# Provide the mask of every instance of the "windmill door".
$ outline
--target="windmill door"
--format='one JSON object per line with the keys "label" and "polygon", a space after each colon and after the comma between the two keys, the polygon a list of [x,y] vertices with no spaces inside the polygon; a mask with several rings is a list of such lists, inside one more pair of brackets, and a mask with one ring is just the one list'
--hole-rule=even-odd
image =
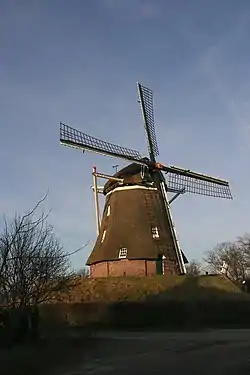
{"label": "windmill door", "polygon": [[156,274],[158,275],[162,275],[163,273],[163,260],[161,255],[159,255],[156,261]]}

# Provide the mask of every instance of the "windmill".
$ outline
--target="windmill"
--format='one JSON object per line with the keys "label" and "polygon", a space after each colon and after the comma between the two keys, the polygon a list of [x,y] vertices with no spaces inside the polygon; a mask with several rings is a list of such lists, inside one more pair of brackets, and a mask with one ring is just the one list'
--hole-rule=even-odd
{"label": "windmill", "polygon": [[[232,199],[228,181],[195,172],[190,170],[158,163],[156,159],[159,153],[154,124],[153,91],[137,82],[139,98],[148,145],[149,157],[142,157],[138,151],[113,144],[93,137],[60,122],[60,140],[61,144],[82,150],[90,151],[131,162],[128,166],[118,171],[112,176],[99,173],[93,168],[94,186],[98,235],[95,245],[87,261],[92,277],[132,275],[137,276],[160,274],[184,274],[187,259],[181,249],[178,241],[169,205],[180,195],[186,193],[192,193],[221,198]],[[104,178],[108,180],[101,191],[105,196],[105,204],[101,221],[99,215],[97,177]],[[174,194],[170,200],[168,193]]]}

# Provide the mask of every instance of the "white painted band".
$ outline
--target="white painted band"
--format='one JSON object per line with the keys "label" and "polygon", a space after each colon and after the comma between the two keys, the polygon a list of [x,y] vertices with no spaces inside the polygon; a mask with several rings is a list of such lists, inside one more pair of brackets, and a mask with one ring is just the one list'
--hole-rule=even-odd
{"label": "white painted band", "polygon": [[147,190],[152,190],[154,191],[159,190],[157,188],[147,187],[142,186],[138,185],[133,185],[129,186],[125,186],[117,187],[113,190],[112,190],[106,194],[107,196],[117,191],[132,190],[136,189]]}

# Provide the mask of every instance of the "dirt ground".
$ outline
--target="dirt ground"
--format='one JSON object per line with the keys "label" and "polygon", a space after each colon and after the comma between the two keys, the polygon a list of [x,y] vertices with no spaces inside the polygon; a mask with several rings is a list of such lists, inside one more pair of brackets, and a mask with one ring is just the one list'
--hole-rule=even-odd
{"label": "dirt ground", "polygon": [[100,333],[97,335],[98,343],[94,351],[90,351],[82,363],[80,357],[78,362],[71,371],[60,371],[57,375],[113,375],[162,374],[166,374],[170,375],[175,374],[190,373],[206,375],[207,374],[229,375],[234,374],[241,375],[250,374],[250,330],[211,330],[203,332],[161,333],[156,332],[152,333]]}

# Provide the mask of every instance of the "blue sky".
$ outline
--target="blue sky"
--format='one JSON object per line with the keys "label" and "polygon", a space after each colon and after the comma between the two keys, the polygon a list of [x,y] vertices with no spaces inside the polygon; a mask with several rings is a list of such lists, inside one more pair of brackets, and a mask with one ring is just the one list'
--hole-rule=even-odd
{"label": "blue sky", "polygon": [[43,209],[51,209],[50,220],[66,249],[70,251],[90,241],[86,249],[72,257],[73,267],[82,268],[96,236],[91,170],[94,163],[101,172],[112,173],[117,160],[64,147],[59,144],[59,122],[63,121],[91,135],[138,150],[144,155],[148,151],[140,111],[137,101],[136,80],[154,89],[156,126],[161,162],[184,167],[230,180],[234,197],[233,201],[222,200],[186,194],[173,203],[172,210],[181,246],[189,258],[202,258],[205,252],[221,241],[232,240],[238,235],[250,230],[249,214],[250,210],[249,188],[250,182],[249,164],[250,154],[250,51],[249,47],[250,27],[250,3],[246,0],[153,0],[21,0],[0,0],[0,166],[1,170],[0,215],[7,214],[10,218],[16,212],[21,213],[34,206],[35,202],[49,189],[49,195]]}

